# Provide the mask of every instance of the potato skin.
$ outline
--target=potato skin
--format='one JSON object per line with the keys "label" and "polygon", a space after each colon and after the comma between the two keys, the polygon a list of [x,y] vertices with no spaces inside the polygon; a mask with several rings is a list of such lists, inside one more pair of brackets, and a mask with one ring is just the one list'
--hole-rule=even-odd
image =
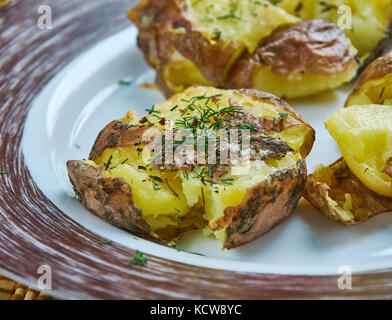
{"label": "potato skin", "polygon": [[249,189],[242,203],[235,207],[230,207],[225,209],[224,217],[217,224],[223,226],[227,226],[226,231],[226,239],[224,243],[224,248],[229,249],[238,247],[260,237],[275,227],[292,213],[301,197],[306,183],[307,173],[305,161],[302,160],[297,163],[297,168],[283,170],[271,175],[268,179]]}
{"label": "potato skin", "polygon": [[354,70],[358,67],[354,58],[355,52],[350,41],[336,25],[328,21],[317,19],[305,20],[282,31],[278,31],[271,36],[264,40],[262,46],[256,51],[261,59],[267,63],[275,74],[281,75],[287,77],[294,73],[301,72],[305,72],[332,77],[350,70]]}
{"label": "potato skin", "polygon": [[254,82],[254,78],[260,68],[267,66],[276,75],[289,79],[291,74],[303,73],[323,76],[329,78],[333,78],[339,75],[345,74],[355,76],[355,72],[358,68],[358,64],[355,60],[355,50],[342,31],[330,22],[318,19],[303,21],[283,30],[279,30],[263,41],[263,42],[252,56],[247,51],[241,56],[233,66],[228,76],[225,84],[225,88],[248,88],[257,87],[257,83]]}
{"label": "potato skin", "polygon": [[162,37],[162,28],[158,28],[167,20],[173,20],[176,13],[175,8],[171,6],[172,1],[160,0],[141,0],[135,8],[127,12],[129,19],[136,25],[139,30],[137,41],[138,41],[138,45],[144,54],[146,60],[153,68],[157,68],[160,62],[169,58],[173,49],[168,40],[164,37]]}
{"label": "potato skin", "polygon": [[[284,125],[287,127],[300,123],[306,124],[310,130],[305,140],[306,140],[300,151],[301,154],[304,159],[308,156],[312,149],[315,139],[316,132],[297,112],[294,108],[293,108],[284,100],[274,95],[254,89],[240,89],[235,90],[242,94],[245,94],[253,97],[257,99],[263,99],[264,102],[270,102],[288,112],[293,115],[294,118]],[[297,120],[299,122],[295,122],[294,119]]]}
{"label": "potato skin", "polygon": [[[144,57],[148,64],[157,71],[155,83],[165,96],[168,97],[172,96],[174,93],[169,87],[163,76],[163,70],[167,64],[171,59],[173,54],[176,50],[165,33],[163,32],[166,21],[173,21],[177,15],[176,8],[172,6],[172,1],[162,0],[141,0],[137,6],[127,12],[129,18],[137,27],[139,31],[137,38],[137,43],[144,55]],[[149,21],[145,22],[146,17],[148,17]]]}
{"label": "potato skin", "polygon": [[76,195],[83,205],[91,212],[100,218],[114,225],[130,232],[144,237],[157,239],[157,236],[151,232],[150,227],[143,219],[141,210],[134,206],[132,192],[131,188],[124,178],[118,177],[104,177],[105,170],[104,166],[94,166],[79,160],[71,160],[67,162],[68,174]]}
{"label": "potato skin", "polygon": [[94,160],[98,158],[106,148],[123,147],[140,144],[148,141],[143,141],[143,133],[148,129],[152,127],[151,125],[141,126],[133,126],[126,122],[119,120],[114,120],[107,125],[101,130],[96,139],[93,146],[89,156],[89,160]]}
{"label": "potato skin", "polygon": [[[373,217],[379,214],[390,212],[392,211],[392,198],[382,196],[372,191],[362,184],[362,182],[351,172],[343,158],[328,166],[330,170],[323,175],[323,180],[336,181],[331,186],[326,182],[316,178],[315,174],[321,172],[319,171],[311,175],[309,175],[307,181],[303,196],[310,203],[321,212],[334,221],[338,221],[346,225],[353,225],[360,224]],[[340,199],[344,198],[345,194],[350,194],[352,201],[352,210],[359,212],[352,220],[345,220],[342,216],[330,202],[331,199],[339,197]]]}
{"label": "potato skin", "polygon": [[392,52],[389,52],[382,56],[378,58],[371,63],[362,73],[356,82],[353,90],[346,101],[345,106],[346,107],[350,106],[353,98],[355,96],[360,92],[365,84],[369,81],[383,78],[388,75],[392,73]]}
{"label": "potato skin", "polygon": [[[205,77],[219,86],[223,86],[225,82],[225,71],[229,64],[235,52],[240,48],[232,42],[227,43],[221,39],[208,41],[202,33],[192,28],[192,23],[184,18],[180,18],[172,23],[173,29],[166,31],[166,35],[177,50],[185,57],[194,62],[194,63]],[[176,32],[177,27],[185,31],[184,33],[180,32]]]}
{"label": "potato skin", "polygon": [[[226,233],[226,240],[222,246],[227,249],[232,249],[245,244],[265,234],[277,225],[292,213],[302,195],[306,180],[306,162],[302,160],[297,163],[297,168],[289,169],[277,172],[264,181],[248,190],[245,198],[241,204],[236,207],[226,208],[224,217],[220,222],[223,226],[227,226]],[[77,197],[88,210],[100,218],[118,227],[151,240],[162,242],[158,235],[152,232],[149,226],[142,217],[142,212],[134,206],[131,188],[124,178],[116,177],[104,177],[104,166],[95,167],[80,160],[69,160],[67,164],[69,177]],[[176,235],[171,239],[164,239],[168,242],[173,243],[180,238]]]}

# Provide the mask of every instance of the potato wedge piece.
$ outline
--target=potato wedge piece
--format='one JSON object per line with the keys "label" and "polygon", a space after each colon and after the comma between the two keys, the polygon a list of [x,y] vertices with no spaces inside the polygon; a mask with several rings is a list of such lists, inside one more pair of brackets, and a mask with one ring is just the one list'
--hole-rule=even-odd
{"label": "potato wedge piece", "polygon": [[309,175],[304,193],[304,198],[309,201],[312,205],[331,219],[335,221],[339,221],[346,225],[360,224],[370,218],[383,213],[392,212],[392,198],[382,196],[370,190],[353,174],[344,160],[341,159],[328,167],[319,166],[312,175]]}
{"label": "potato wedge piece", "polygon": [[392,105],[392,52],[390,52],[375,60],[366,68],[358,79],[352,92],[345,103],[345,107],[353,105],[360,105],[379,104]]}
{"label": "potato wedge piece", "polygon": [[352,106],[339,111],[325,120],[325,126],[332,136],[337,142],[344,158],[353,174],[359,178],[366,187],[379,194],[388,197],[392,197],[392,178],[389,174],[390,159],[392,159],[392,107],[381,105],[368,105],[364,106]]}
{"label": "potato wedge piece", "polygon": [[359,51],[358,54],[362,60],[372,56],[382,49],[387,42],[383,40],[390,40],[389,32],[392,20],[392,4],[390,0],[330,0],[326,1],[312,0],[301,1],[295,0],[278,0],[280,1],[269,0],[279,6],[291,14],[299,16],[302,19],[323,19],[331,21],[336,24],[345,24],[349,22],[345,16],[348,11],[343,6],[347,6],[351,9],[352,19],[352,28],[345,28],[345,34]]}
{"label": "potato wedge piece", "polygon": [[[186,230],[202,229],[221,240],[224,248],[231,249],[244,244],[264,234],[292,213],[302,193],[306,179],[306,168],[304,159],[310,152],[314,139],[314,131],[287,103],[272,95],[252,90],[222,90],[209,87],[192,87],[165,102],[147,109],[148,115],[136,120],[134,112],[130,112],[122,119],[110,123],[99,133],[87,161],[68,161],[69,175],[77,196],[91,212],[122,228],[130,231],[137,230],[167,243],[174,244]],[[166,138],[172,130],[177,131],[181,128],[191,128],[193,133],[214,132],[220,135],[223,130],[229,128],[250,129],[251,150],[255,150],[249,161],[242,160],[235,162],[211,164],[207,163],[157,163],[157,152],[148,148],[152,142],[161,142],[161,138],[155,140],[147,134],[152,130],[164,133]],[[186,141],[175,138],[172,142],[178,148]],[[220,158],[224,148],[220,144],[217,148]],[[189,158],[191,153],[188,149],[183,155]]]}

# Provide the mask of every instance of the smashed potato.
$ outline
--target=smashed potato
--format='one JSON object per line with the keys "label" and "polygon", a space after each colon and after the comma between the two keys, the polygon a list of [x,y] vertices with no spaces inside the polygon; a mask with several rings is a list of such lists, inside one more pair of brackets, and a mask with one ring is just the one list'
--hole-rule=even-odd
{"label": "smashed potato", "polygon": [[[186,231],[201,229],[221,240],[224,248],[235,248],[263,235],[292,213],[302,195],[306,179],[305,158],[312,148],[315,132],[287,103],[272,95],[252,90],[222,90],[209,87],[192,87],[165,102],[147,109],[147,116],[137,119],[134,112],[129,112],[125,118],[111,122],[98,135],[88,160],[68,161],[67,165],[70,179],[79,200],[93,213],[111,223],[126,230],[147,235],[173,245]],[[190,159],[192,152],[181,152],[181,148],[187,140],[182,139],[166,140],[170,133],[186,128],[194,134],[206,133],[218,135],[220,142],[223,129],[250,129],[250,160],[215,164],[195,162],[157,163],[157,158],[162,154],[149,149],[151,141],[143,137],[151,130],[164,131],[165,139],[160,138],[154,142],[173,145],[176,152],[180,150],[181,159]],[[203,152],[216,153],[220,160],[225,147],[220,146]],[[164,160],[168,157],[165,151]]]}
{"label": "smashed potato", "polygon": [[297,16],[303,19],[323,19],[331,21],[337,25],[340,21],[343,24],[350,22],[345,18],[346,10],[343,6],[349,6],[352,16],[352,26],[345,29],[345,34],[351,41],[358,50],[358,55],[364,60],[383,47],[383,40],[388,40],[389,36],[389,32],[392,20],[392,4],[390,0],[328,0],[326,1],[312,0],[301,1],[297,0],[269,0],[276,5],[281,7],[289,13]]}
{"label": "smashed potato", "polygon": [[264,0],[252,1],[228,0],[209,1],[171,0],[164,1],[154,0],[141,0],[137,7],[129,11],[128,15],[139,29],[138,43],[147,60],[157,71],[156,83],[163,93],[168,97],[194,83],[225,88],[254,88],[272,93],[281,97],[294,98],[314,94],[328,89],[335,88],[355,77],[358,66],[356,57],[357,51],[343,32],[334,24],[326,20],[316,19],[303,21],[294,15]]}
{"label": "smashed potato", "polygon": [[346,109],[337,112],[325,121],[326,127],[337,142],[344,157],[328,167],[320,166],[308,178],[304,196],[311,204],[333,220],[339,221],[347,225],[361,223],[378,214],[392,211],[392,128],[390,124],[392,120],[392,95],[391,88],[392,56],[390,52],[370,64],[358,79],[353,90],[345,104]]}

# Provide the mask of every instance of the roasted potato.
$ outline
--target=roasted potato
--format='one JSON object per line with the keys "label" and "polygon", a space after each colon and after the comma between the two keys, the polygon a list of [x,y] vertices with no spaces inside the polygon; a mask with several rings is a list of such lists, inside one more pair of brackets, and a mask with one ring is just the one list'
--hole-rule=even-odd
{"label": "roasted potato", "polygon": [[331,21],[336,24],[342,23],[345,24],[349,22],[345,16],[347,11],[341,6],[349,6],[352,16],[352,27],[345,29],[345,34],[351,41],[358,50],[358,55],[364,60],[383,48],[382,47],[384,40],[388,40],[392,19],[392,2],[389,0],[329,0],[325,1],[313,0],[308,0],[304,1],[298,0],[269,0],[289,13],[297,16],[303,19],[323,19]]}
{"label": "roasted potato", "polygon": [[365,106],[352,106],[341,110],[326,119],[325,124],[326,128],[338,144],[344,158],[353,174],[360,179],[363,184],[371,190],[381,195],[388,197],[392,197],[392,175],[391,171],[392,161],[392,107],[381,105],[369,105]]}
{"label": "roasted potato", "polygon": [[264,0],[254,1],[226,0],[213,1],[201,0],[197,1],[185,0],[142,0],[137,7],[129,11],[128,15],[139,29],[138,43],[147,60],[157,71],[157,84],[167,97],[194,83],[225,88],[254,88],[290,98],[305,96],[336,87],[351,80],[356,74],[358,67],[356,56],[357,51],[341,30],[334,23],[318,19],[303,21]]}
{"label": "roasted potato", "polygon": [[372,217],[382,213],[392,212],[392,198],[386,197],[378,194],[372,191],[363,184],[351,171],[343,158],[328,167],[320,166],[315,169],[314,173],[308,177],[304,194],[304,198],[308,200],[311,204],[327,216],[332,220],[339,221],[346,225],[358,224],[363,222]]}
{"label": "roasted potato", "polygon": [[373,61],[364,71],[358,79],[352,92],[348,98],[345,105],[347,107],[353,105],[362,105],[377,104],[392,105],[392,51]]}
{"label": "roasted potato", "polygon": [[[173,245],[185,231],[201,229],[206,233],[211,233],[221,240],[224,248],[231,249],[244,244],[264,234],[293,212],[302,194],[306,179],[305,159],[313,145],[315,133],[287,103],[272,95],[253,90],[223,90],[210,87],[191,87],[185,91],[172,97],[166,102],[147,109],[148,114],[136,120],[134,112],[130,111],[125,118],[109,123],[99,134],[90,153],[89,160],[71,161],[67,163],[70,178],[78,198],[91,212],[113,224],[131,232],[142,233]],[[176,161],[180,159],[192,159],[194,143],[190,143],[192,151],[181,149],[186,144],[184,139],[168,139],[170,133],[187,128],[193,134],[208,133],[221,142],[223,131],[228,128],[246,129],[250,130],[250,160],[215,164]],[[174,162],[167,163],[168,155],[150,148],[151,144],[170,146],[169,140],[177,153],[180,148],[178,159],[174,156]],[[224,147],[210,148],[204,153],[215,153],[221,160]],[[161,134],[158,139],[153,138],[150,131],[164,133],[164,140]],[[165,161],[158,163],[159,156],[163,157]],[[245,137],[241,130],[238,136]],[[232,150],[230,146],[230,160]]]}
{"label": "roasted potato", "polygon": [[392,128],[390,124],[392,120],[392,72],[392,54],[388,53],[372,62],[365,70],[359,78],[345,105],[346,109],[340,111],[325,120],[325,126],[338,143],[344,158],[328,167],[322,166],[316,168],[314,173],[309,176],[305,190],[304,197],[313,205],[330,218],[341,222],[347,225],[361,223],[378,214],[392,211]]}
{"label": "roasted potato", "polygon": [[246,52],[234,66],[227,80],[226,87],[245,88],[252,87],[274,93],[281,97],[296,98],[310,95],[338,87],[342,84],[349,81],[355,77],[358,66],[355,56],[357,51],[339,28],[327,21],[314,19],[301,22],[291,27],[275,33],[263,41],[253,57]]}

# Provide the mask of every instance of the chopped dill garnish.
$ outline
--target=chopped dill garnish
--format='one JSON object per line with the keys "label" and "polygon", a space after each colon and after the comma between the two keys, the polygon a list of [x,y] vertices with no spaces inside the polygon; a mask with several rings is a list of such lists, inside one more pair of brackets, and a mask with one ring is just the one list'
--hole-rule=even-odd
{"label": "chopped dill garnish", "polygon": [[380,99],[382,99],[383,96],[385,91],[385,87],[383,87],[380,93],[379,98]]}
{"label": "chopped dill garnish", "polygon": [[195,173],[198,177],[202,177],[202,175],[203,175],[205,171],[205,167],[203,167],[200,172],[200,173],[195,172]]}
{"label": "chopped dill garnish", "polygon": [[119,80],[118,83],[119,85],[126,86],[130,86],[132,82],[131,81],[123,80]]}
{"label": "chopped dill garnish", "polygon": [[156,110],[155,109],[155,105],[152,105],[151,109],[145,109],[146,112],[148,112],[148,114],[158,113],[162,113],[160,111]]}
{"label": "chopped dill garnish", "polygon": [[215,30],[213,33],[215,40],[219,40],[221,36],[222,32],[218,30]]}
{"label": "chopped dill garnish", "polygon": [[344,167],[346,168],[339,168],[335,170],[334,175],[337,176],[344,174],[348,169],[348,166]]}
{"label": "chopped dill garnish", "polygon": [[303,7],[303,3],[301,2],[299,2],[296,7],[294,11],[296,13],[298,13]]}
{"label": "chopped dill garnish", "polygon": [[157,191],[161,189],[161,187],[154,181],[152,182],[154,190]]}
{"label": "chopped dill garnish", "polygon": [[179,248],[173,245],[168,245],[168,247],[177,251],[178,252],[184,252],[193,254],[203,256],[205,255],[200,253],[184,250],[186,249]]}
{"label": "chopped dill garnish", "polygon": [[164,181],[159,177],[150,175],[149,177],[155,181],[163,183],[162,182]]}
{"label": "chopped dill garnish", "polygon": [[109,240],[110,241],[100,241],[99,244],[102,245],[111,245],[113,242]]}
{"label": "chopped dill garnish", "polygon": [[271,99],[275,97],[269,96],[265,97],[260,97],[257,99],[264,100]]}
{"label": "chopped dill garnish", "polygon": [[338,10],[338,7],[335,5],[330,4],[325,2],[326,1],[319,1],[319,4],[324,8],[321,11],[321,13],[324,13],[330,11],[331,9]]}
{"label": "chopped dill garnish", "polygon": [[111,155],[108,160],[107,163],[104,164],[105,168],[105,170],[108,170],[112,160],[112,155]]}
{"label": "chopped dill garnish", "polygon": [[144,254],[138,250],[137,249],[134,255],[129,262],[128,266],[131,266],[136,264],[143,265],[143,266],[147,263],[148,259],[142,255]]}
{"label": "chopped dill garnish", "polygon": [[232,183],[234,179],[230,179],[229,178],[225,179],[220,179],[220,181],[224,184],[232,185]]}

